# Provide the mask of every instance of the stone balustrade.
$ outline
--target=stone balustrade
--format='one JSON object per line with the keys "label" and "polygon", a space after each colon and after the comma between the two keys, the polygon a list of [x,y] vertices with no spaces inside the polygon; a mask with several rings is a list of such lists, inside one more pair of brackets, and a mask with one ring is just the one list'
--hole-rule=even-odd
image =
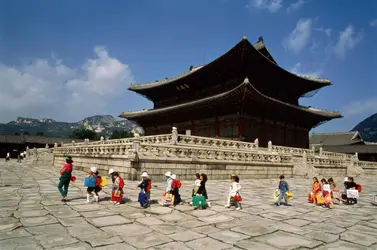
{"label": "stone balustrade", "polygon": [[[191,175],[201,169],[208,171],[217,179],[228,178],[229,172],[238,172],[245,178],[265,178],[278,177],[281,173],[289,177],[295,175],[302,177],[321,176],[356,176],[365,173],[377,174],[377,162],[359,162],[356,155],[349,155],[324,151],[321,147],[317,152],[315,148],[306,149],[278,146],[268,143],[268,148],[259,147],[258,138],[253,142],[246,142],[196,136],[182,135],[177,133],[177,128],[173,128],[171,134],[147,136],[141,136],[135,133],[133,138],[106,140],[102,137],[100,141],[90,142],[87,138],[84,142],[65,144],[60,147],[56,144],[52,150],[55,160],[54,164],[58,166],[62,164],[66,155],[74,156],[75,167],[84,169],[92,165],[98,165],[99,169],[106,170],[113,168],[123,173],[124,177],[132,179],[139,178],[138,173],[143,169],[151,173],[154,178],[162,178],[164,171],[174,170],[175,174],[181,174],[180,179],[191,179]],[[27,150],[36,155],[50,149]]]}
{"label": "stone balustrade", "polygon": [[249,151],[250,150],[257,150],[259,146],[255,143],[238,141],[222,139],[204,137],[196,136],[178,135],[178,144],[181,145],[185,145],[201,147],[205,147],[221,149],[228,149],[245,150]]}

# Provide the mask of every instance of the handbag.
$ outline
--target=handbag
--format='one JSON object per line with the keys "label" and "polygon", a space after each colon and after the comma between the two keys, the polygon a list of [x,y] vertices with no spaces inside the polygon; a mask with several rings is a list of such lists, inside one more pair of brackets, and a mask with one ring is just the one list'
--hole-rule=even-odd
{"label": "handbag", "polygon": [[84,186],[89,187],[95,187],[96,185],[96,179],[95,177],[87,176],[86,178],[85,176],[84,182]]}
{"label": "handbag", "polygon": [[273,194],[273,198],[275,202],[277,201],[280,195],[280,192],[277,188],[277,190],[275,190]]}
{"label": "handbag", "polygon": [[288,192],[290,191],[286,192],[287,198],[288,200],[292,200],[293,199],[293,195],[292,192]]}
{"label": "handbag", "polygon": [[100,187],[101,185],[103,187],[108,185],[109,183],[106,177],[104,176],[102,176],[101,179]]}
{"label": "handbag", "polygon": [[242,198],[239,194],[238,192],[234,197],[234,200],[239,202],[242,201]]}
{"label": "handbag", "polygon": [[121,191],[118,189],[114,191],[114,197],[119,198],[121,197]]}
{"label": "handbag", "polygon": [[145,206],[147,202],[147,197],[145,192],[141,191],[139,194],[138,198],[138,202],[139,202],[141,206]]}
{"label": "handbag", "polygon": [[359,198],[359,194],[358,190],[347,190],[347,198]]}
{"label": "handbag", "polygon": [[203,207],[207,205],[206,200],[204,196],[193,196],[192,199],[192,206],[197,207]]}

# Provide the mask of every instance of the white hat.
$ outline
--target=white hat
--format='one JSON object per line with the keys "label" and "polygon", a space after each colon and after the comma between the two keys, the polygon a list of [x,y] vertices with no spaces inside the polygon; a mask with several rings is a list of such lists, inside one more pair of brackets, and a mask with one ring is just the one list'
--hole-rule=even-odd
{"label": "white hat", "polygon": [[109,169],[108,173],[109,175],[115,172],[114,169]]}
{"label": "white hat", "polygon": [[348,177],[345,177],[344,182],[347,182],[348,181]]}
{"label": "white hat", "polygon": [[90,168],[91,172],[96,173],[97,172],[97,168],[96,167],[92,167]]}
{"label": "white hat", "polygon": [[141,177],[148,177],[148,173],[147,172],[143,172],[141,175]]}
{"label": "white hat", "polygon": [[172,175],[170,171],[169,171],[165,173],[166,178],[167,177],[171,177],[171,175]]}
{"label": "white hat", "polygon": [[172,174],[171,177],[172,179],[176,179],[177,176],[174,174]]}

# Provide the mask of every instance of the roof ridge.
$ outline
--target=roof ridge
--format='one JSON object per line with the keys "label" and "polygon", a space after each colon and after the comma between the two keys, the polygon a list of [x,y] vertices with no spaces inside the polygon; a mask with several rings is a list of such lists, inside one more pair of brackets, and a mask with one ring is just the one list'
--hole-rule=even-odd
{"label": "roof ridge", "polygon": [[[337,132],[329,133],[331,132],[323,133],[314,133],[313,131],[312,135],[331,135],[346,134],[354,134],[355,132],[356,131],[351,131],[349,132]],[[325,111],[327,111],[326,109]]]}

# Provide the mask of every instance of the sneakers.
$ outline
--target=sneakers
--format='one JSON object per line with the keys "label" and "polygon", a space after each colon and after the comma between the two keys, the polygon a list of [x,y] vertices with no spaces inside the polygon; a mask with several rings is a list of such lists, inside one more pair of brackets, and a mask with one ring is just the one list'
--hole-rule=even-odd
{"label": "sneakers", "polygon": [[226,208],[230,208],[232,206],[228,205],[223,206]]}
{"label": "sneakers", "polygon": [[99,200],[99,196],[96,196],[96,194],[93,198],[94,203],[95,202],[98,202]]}
{"label": "sneakers", "polygon": [[237,207],[236,210],[241,210],[242,208],[241,207]]}

